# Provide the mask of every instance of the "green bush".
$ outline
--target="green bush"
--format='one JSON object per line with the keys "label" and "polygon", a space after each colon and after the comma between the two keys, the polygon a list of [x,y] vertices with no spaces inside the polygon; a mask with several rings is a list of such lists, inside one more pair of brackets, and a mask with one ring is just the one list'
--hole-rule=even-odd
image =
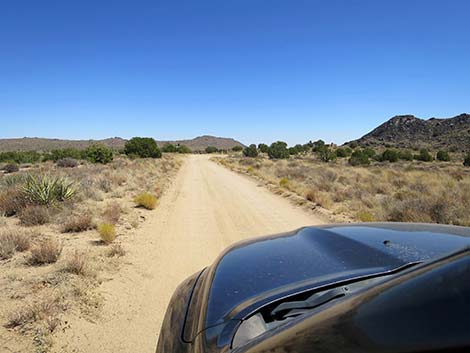
{"label": "green bush", "polygon": [[376,157],[376,152],[373,148],[369,147],[367,147],[363,149],[363,153],[369,158],[374,158],[375,155]]}
{"label": "green bush", "polygon": [[239,152],[243,150],[243,147],[241,146],[234,146],[232,149],[232,151],[237,152]]}
{"label": "green bush", "polygon": [[51,160],[55,162],[62,159],[68,158],[72,158],[78,160],[87,158],[86,154],[86,150],[80,150],[73,148],[66,148],[64,149],[60,149],[54,150],[44,155],[43,158],[45,160]]}
{"label": "green bush", "polygon": [[423,148],[424,149],[421,149],[419,154],[415,156],[415,159],[418,160],[426,162],[429,162],[433,160],[433,158],[432,156],[427,149]]}
{"label": "green bush", "polygon": [[188,146],[184,145],[180,145],[179,147],[178,145],[177,151],[178,153],[187,154],[192,153],[192,151]]}
{"label": "green bush", "polygon": [[161,148],[162,152],[167,153],[174,153],[178,151],[178,149],[175,145],[171,144],[167,144]]}
{"label": "green bush", "polygon": [[294,146],[289,148],[288,150],[290,155],[296,155],[301,153],[304,152],[304,149],[302,145],[298,144],[297,144]]}
{"label": "green bush", "polygon": [[156,142],[153,138],[139,137],[134,137],[127,141],[125,145],[124,151],[126,155],[136,155],[142,158],[161,158],[162,154],[160,149],[158,147]]}
{"label": "green bush", "polygon": [[352,154],[349,160],[349,163],[353,166],[365,165],[369,165],[370,164],[370,160],[367,154],[362,150],[355,150]]}
{"label": "green bush", "polygon": [[317,152],[319,159],[324,162],[328,162],[336,160],[336,152],[333,150],[327,147],[326,147]]}
{"label": "green bush", "polygon": [[326,147],[326,145],[324,141],[320,139],[314,142],[313,145],[312,151],[315,152],[319,152],[325,149]]}
{"label": "green bush", "polygon": [[347,147],[341,148],[343,147],[340,147],[336,149],[336,155],[338,158],[342,158],[349,157],[352,153],[352,152],[351,148]]}
{"label": "green bush", "polygon": [[380,158],[381,161],[387,161],[393,163],[398,161],[399,159],[399,152],[395,150],[391,149],[386,149],[382,154]]}
{"label": "green bush", "polygon": [[443,150],[439,150],[436,155],[436,159],[440,161],[450,161],[450,157],[448,152]]}
{"label": "green bush", "polygon": [[49,205],[70,199],[76,195],[77,189],[74,182],[69,181],[63,177],[54,177],[45,175],[41,176],[28,175],[22,189],[25,198],[30,204],[43,205]]}
{"label": "green bush", "polygon": [[261,143],[258,146],[258,150],[262,153],[268,153],[269,147],[267,144]]}
{"label": "green bush", "polygon": [[14,151],[12,152],[4,152],[0,153],[0,162],[5,163],[14,163],[18,164],[25,163],[35,163],[40,161],[42,156],[38,153],[34,151]]}
{"label": "green bush", "polygon": [[208,146],[207,148],[206,146],[205,152],[208,153],[214,153],[218,152],[218,149],[216,147],[212,146]]}
{"label": "green bush", "polygon": [[470,167],[470,153],[469,153],[465,156],[464,160],[463,165],[469,167]]}
{"label": "green bush", "polygon": [[268,150],[268,156],[272,159],[285,159],[289,158],[289,152],[287,148],[287,143],[286,143],[282,141],[279,141],[272,143]]}
{"label": "green bush", "polygon": [[256,157],[258,156],[258,152],[257,148],[255,144],[251,144],[250,146],[246,147],[243,151],[244,156],[249,157]]}
{"label": "green bush", "polygon": [[93,163],[97,163],[106,164],[112,161],[113,159],[113,154],[112,150],[105,146],[100,144],[93,144],[86,149],[86,156],[89,161]]}
{"label": "green bush", "polygon": [[399,152],[399,159],[408,161],[412,161],[413,159],[413,154],[408,150],[403,150]]}

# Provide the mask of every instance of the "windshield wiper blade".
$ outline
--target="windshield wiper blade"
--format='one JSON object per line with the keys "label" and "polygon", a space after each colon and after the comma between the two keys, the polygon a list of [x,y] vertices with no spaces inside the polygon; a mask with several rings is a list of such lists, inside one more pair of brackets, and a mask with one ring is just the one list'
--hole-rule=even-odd
{"label": "windshield wiper blade", "polygon": [[276,307],[271,311],[271,316],[274,318],[281,318],[288,312],[292,310],[312,309],[327,303],[332,300],[342,297],[348,294],[349,288],[345,286],[342,287],[334,288],[324,292],[314,294],[305,300],[301,301],[296,301],[286,302],[282,303]]}

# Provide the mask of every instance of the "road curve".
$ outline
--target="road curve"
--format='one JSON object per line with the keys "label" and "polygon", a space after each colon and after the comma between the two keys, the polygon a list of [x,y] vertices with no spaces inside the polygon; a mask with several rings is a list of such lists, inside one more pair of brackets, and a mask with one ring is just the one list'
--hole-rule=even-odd
{"label": "road curve", "polygon": [[55,350],[59,352],[140,352],[147,353],[154,352],[158,333],[169,300],[176,286],[186,277],[211,263],[224,248],[237,241],[255,236],[271,234],[292,230],[302,226],[323,223],[320,219],[291,204],[280,196],[274,195],[249,178],[235,173],[209,160],[207,156],[192,155],[187,157],[174,182],[162,198],[157,210],[148,213],[149,218],[142,227],[136,230],[135,236],[126,237],[123,243],[128,252],[125,259],[127,264],[108,281],[102,284],[100,290],[106,300],[100,319],[94,322],[84,319],[74,319],[69,322],[70,328],[59,334]]}

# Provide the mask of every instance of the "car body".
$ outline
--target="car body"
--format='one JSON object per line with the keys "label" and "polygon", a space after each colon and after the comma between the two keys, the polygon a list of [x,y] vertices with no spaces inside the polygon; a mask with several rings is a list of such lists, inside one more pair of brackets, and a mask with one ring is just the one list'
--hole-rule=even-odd
{"label": "car body", "polygon": [[212,265],[184,281],[176,290],[167,309],[157,347],[157,353],[274,352],[470,352],[470,228],[453,226],[395,223],[369,223],[306,227],[289,233],[253,239],[236,244],[224,251]]}

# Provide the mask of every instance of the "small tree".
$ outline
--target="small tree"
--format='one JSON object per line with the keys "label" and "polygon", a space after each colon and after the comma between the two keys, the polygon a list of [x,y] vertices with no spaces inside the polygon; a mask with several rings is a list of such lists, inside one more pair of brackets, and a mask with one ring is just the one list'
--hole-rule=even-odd
{"label": "small tree", "polygon": [[321,161],[326,162],[328,162],[336,160],[336,152],[327,147],[326,147],[318,151],[318,155]]}
{"label": "small tree", "polygon": [[469,167],[470,167],[470,153],[469,153],[465,156],[464,160],[463,165]]}
{"label": "small tree", "polygon": [[105,146],[101,144],[93,144],[86,149],[86,155],[87,159],[93,163],[99,163],[106,164],[112,161],[113,159],[113,154],[112,150]]}
{"label": "small tree", "polygon": [[279,141],[272,143],[268,150],[268,156],[272,159],[285,159],[289,158],[289,152],[287,148],[287,143],[286,143],[282,141]]}
{"label": "small tree", "polygon": [[258,146],[259,151],[262,153],[268,153],[269,147],[267,144],[262,143],[261,142]]}
{"label": "small tree", "polygon": [[153,138],[139,137],[134,137],[126,142],[124,150],[125,154],[128,155],[137,156],[143,158],[161,158],[162,153],[158,146],[156,142]]}
{"label": "small tree", "polygon": [[340,147],[336,149],[336,154],[338,158],[342,158],[349,157],[352,153],[352,152],[351,148],[347,147],[341,148],[343,147]]}
{"label": "small tree", "polygon": [[171,144],[166,144],[166,145],[162,147],[162,152],[167,153],[173,153],[177,152],[177,147],[175,145]]}
{"label": "small tree", "polygon": [[250,146],[246,147],[243,151],[244,156],[249,157],[256,157],[258,156],[258,152],[257,148],[255,144],[251,144]]}
{"label": "small tree", "polygon": [[413,159],[413,154],[408,150],[403,150],[399,152],[399,159],[408,161],[412,161]]}
{"label": "small tree", "polygon": [[312,151],[315,152],[319,152],[326,148],[325,142],[321,139],[314,142],[313,145]]}
{"label": "small tree", "polygon": [[367,155],[368,158],[374,158],[375,155],[376,157],[376,151],[371,147],[366,147],[365,149],[364,147],[363,153]]}
{"label": "small tree", "polygon": [[355,150],[352,154],[349,160],[349,163],[354,166],[363,165],[368,165],[370,164],[370,160],[368,156],[364,151],[360,150]]}
{"label": "small tree", "polygon": [[436,155],[436,159],[440,161],[450,161],[450,157],[448,152],[443,150],[439,150]]}
{"label": "small tree", "polygon": [[243,150],[243,147],[241,146],[234,146],[232,149],[232,151],[237,152],[239,152]]}
{"label": "small tree", "polygon": [[423,148],[424,149],[421,149],[419,154],[415,156],[415,159],[426,162],[429,162],[433,160],[433,158],[431,154],[429,153],[427,149]]}
{"label": "small tree", "polygon": [[208,146],[207,148],[206,146],[205,152],[208,153],[214,153],[218,152],[218,149],[216,147],[212,146]]}
{"label": "small tree", "polygon": [[380,160],[383,161],[388,161],[392,163],[397,162],[399,158],[399,154],[398,151],[391,149],[386,149],[382,154]]}
{"label": "small tree", "polygon": [[185,154],[192,153],[192,151],[188,146],[184,145],[180,145],[179,147],[178,145],[177,152],[180,153]]}

